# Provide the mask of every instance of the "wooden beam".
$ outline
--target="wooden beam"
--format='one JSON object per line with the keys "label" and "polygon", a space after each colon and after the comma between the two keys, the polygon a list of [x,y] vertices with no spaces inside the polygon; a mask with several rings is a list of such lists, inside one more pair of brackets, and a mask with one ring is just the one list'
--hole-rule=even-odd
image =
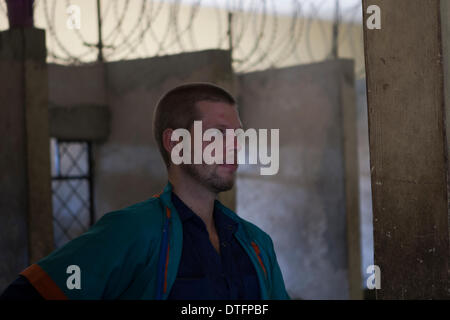
{"label": "wooden beam", "polygon": [[[375,264],[381,268],[381,289],[377,291],[377,299],[421,299],[448,298],[449,233],[447,187],[447,156],[445,114],[443,54],[439,0],[370,0],[363,0],[365,56],[368,105],[370,153],[373,204]],[[381,10],[381,29],[368,29],[365,24],[368,17],[366,10],[369,5],[377,5]]]}

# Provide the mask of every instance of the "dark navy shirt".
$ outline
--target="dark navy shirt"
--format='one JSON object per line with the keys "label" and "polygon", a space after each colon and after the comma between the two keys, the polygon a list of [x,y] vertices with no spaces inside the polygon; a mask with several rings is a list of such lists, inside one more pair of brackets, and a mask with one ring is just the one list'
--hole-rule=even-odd
{"label": "dark navy shirt", "polygon": [[176,279],[169,294],[168,299],[184,300],[189,299],[195,300],[200,299],[215,299],[232,300],[245,299],[256,300],[260,299],[260,290],[255,268],[246,252],[234,236],[234,234],[239,224],[220,211],[216,205],[213,213],[216,228],[220,242],[220,255],[215,249],[210,241],[208,232],[202,219],[183,203],[179,197],[172,193],[172,200],[182,222],[183,228],[183,242],[181,259]]}
{"label": "dark navy shirt", "polygon": [[14,282],[10,284],[7,288],[0,296],[0,300],[45,300],[31,284],[28,279],[21,275],[19,275]]}

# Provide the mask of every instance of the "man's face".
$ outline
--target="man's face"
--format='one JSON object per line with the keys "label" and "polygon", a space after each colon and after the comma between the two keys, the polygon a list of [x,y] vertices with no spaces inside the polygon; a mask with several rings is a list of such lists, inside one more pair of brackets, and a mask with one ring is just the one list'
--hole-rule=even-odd
{"label": "man's face", "polygon": [[[237,129],[242,127],[236,107],[224,102],[202,101],[197,103],[197,111],[202,122],[202,138],[204,131],[213,128],[220,130],[224,135],[218,138],[223,138],[223,150],[219,156],[223,158],[222,164],[205,164],[202,160],[202,164],[182,164],[182,169],[192,176],[200,183],[212,191],[216,193],[229,190],[233,187],[235,179],[236,171],[238,167],[237,160],[237,139],[233,136],[226,137],[226,129]],[[234,157],[233,164],[226,164],[226,154],[233,151]],[[194,129],[192,125],[190,131],[192,140],[190,145],[194,145],[194,139],[200,139],[194,136]],[[214,141],[202,141],[202,155],[206,146]]]}

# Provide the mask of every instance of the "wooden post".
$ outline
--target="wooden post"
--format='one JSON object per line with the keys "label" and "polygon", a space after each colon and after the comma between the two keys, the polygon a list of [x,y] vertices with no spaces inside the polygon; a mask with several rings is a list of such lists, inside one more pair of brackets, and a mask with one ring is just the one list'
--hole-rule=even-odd
{"label": "wooden post", "polygon": [[[377,299],[436,299],[449,298],[448,284],[449,236],[447,181],[448,166],[447,162],[446,113],[443,55],[448,56],[449,52],[444,52],[441,25],[441,0],[363,0],[365,56],[368,105],[370,153],[373,205],[375,264],[381,268],[381,289],[376,291]],[[367,29],[366,22],[369,16],[366,9],[370,5],[377,5],[381,11],[381,29]]]}

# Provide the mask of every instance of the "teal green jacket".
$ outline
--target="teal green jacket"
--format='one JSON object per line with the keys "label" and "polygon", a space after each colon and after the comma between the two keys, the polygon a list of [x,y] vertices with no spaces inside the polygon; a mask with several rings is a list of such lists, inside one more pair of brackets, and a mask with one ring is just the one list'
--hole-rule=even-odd
{"label": "teal green jacket", "polygon": [[[43,297],[49,299],[166,299],[176,278],[182,251],[182,223],[171,201],[172,184],[168,183],[163,192],[159,195],[121,210],[107,213],[85,233],[26,269],[22,273]],[[271,238],[264,232],[253,224],[244,220],[231,210],[222,205],[219,201],[215,201],[215,205],[231,218],[239,223],[235,236],[248,254],[255,267],[259,281],[262,299],[289,299],[275,253]],[[79,278],[79,288],[75,285]],[[80,268],[76,271],[71,266]]]}

